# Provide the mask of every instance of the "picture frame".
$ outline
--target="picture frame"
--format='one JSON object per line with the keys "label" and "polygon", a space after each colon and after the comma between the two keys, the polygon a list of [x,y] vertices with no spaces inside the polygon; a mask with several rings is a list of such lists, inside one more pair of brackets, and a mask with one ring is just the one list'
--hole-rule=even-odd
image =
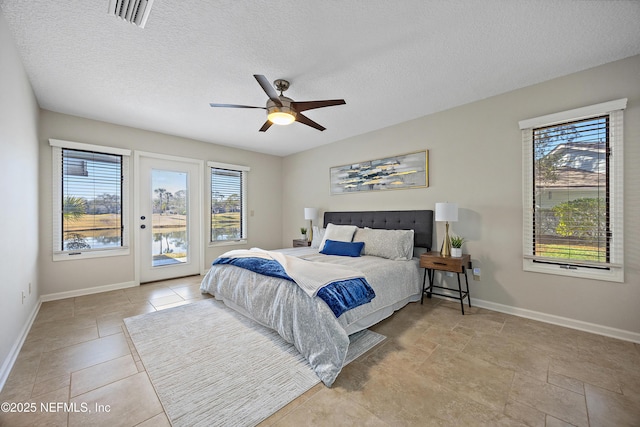
{"label": "picture frame", "polygon": [[402,189],[424,188],[428,186],[428,150],[421,151],[387,157],[378,159],[352,163],[333,167],[330,168],[330,195],[346,194],[367,191],[382,191]]}

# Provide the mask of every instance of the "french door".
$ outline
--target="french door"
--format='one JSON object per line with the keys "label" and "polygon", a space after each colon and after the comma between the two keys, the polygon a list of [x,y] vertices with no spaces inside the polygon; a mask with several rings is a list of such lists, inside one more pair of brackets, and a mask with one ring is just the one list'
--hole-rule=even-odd
{"label": "french door", "polygon": [[202,163],[196,160],[180,159],[164,156],[142,155],[138,156],[138,179],[136,207],[137,239],[139,280],[141,283],[199,274],[202,252],[201,245]]}

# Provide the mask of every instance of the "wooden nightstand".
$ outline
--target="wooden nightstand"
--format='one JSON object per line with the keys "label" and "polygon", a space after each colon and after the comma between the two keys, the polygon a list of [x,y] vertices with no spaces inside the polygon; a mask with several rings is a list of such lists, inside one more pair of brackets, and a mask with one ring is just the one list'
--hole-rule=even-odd
{"label": "wooden nightstand", "polygon": [[[443,257],[439,252],[433,251],[420,255],[420,267],[425,269],[423,280],[421,303],[423,303],[424,294],[427,293],[427,298],[431,298],[432,294],[456,299],[460,301],[462,313],[464,316],[464,307],[463,302],[466,297],[470,308],[471,307],[468,280],[466,272],[467,268],[471,268],[470,254],[463,254],[462,257],[450,257],[452,256]],[[448,294],[433,292],[433,288],[446,289],[454,293],[457,290],[434,285],[434,274],[436,270],[440,271],[456,273],[458,282],[458,296]],[[462,290],[460,278],[460,273],[464,274],[466,285],[466,291]],[[426,288],[426,281],[427,275],[429,278],[429,286]]]}
{"label": "wooden nightstand", "polygon": [[311,241],[307,240],[299,239],[294,239],[293,242],[293,247],[306,247],[311,246]]}

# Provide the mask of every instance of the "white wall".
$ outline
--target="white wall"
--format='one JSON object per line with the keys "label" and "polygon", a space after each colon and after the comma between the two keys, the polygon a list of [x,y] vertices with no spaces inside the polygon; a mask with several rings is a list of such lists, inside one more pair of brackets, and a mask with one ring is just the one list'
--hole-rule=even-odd
{"label": "white wall", "polygon": [[[0,341],[0,389],[4,382],[12,361],[15,357],[26,326],[38,305],[39,287],[37,268],[38,254],[38,134],[38,105],[4,17],[0,14],[0,170],[2,174],[0,185],[3,205],[0,209],[0,233],[2,240],[0,247]],[[32,291],[29,296],[29,282]],[[22,300],[22,291],[26,297]]]}
{"label": "white wall", "polygon": [[[383,210],[432,209],[437,201],[457,202],[461,208],[459,222],[452,224],[452,232],[466,237],[465,250],[472,254],[473,264],[482,270],[481,282],[471,282],[472,299],[485,301],[485,305],[551,320],[560,315],[561,323],[640,340],[640,222],[637,218],[640,202],[640,55],[626,59],[373,132],[284,158],[283,181],[283,245],[289,246],[304,224],[303,207],[316,207],[322,210]],[[625,116],[625,283],[614,283],[524,272],[522,268],[522,173],[520,120],[612,100],[628,97],[628,106]],[[429,188],[340,195],[329,195],[329,167],[416,151],[429,149]],[[442,242],[443,225],[437,224],[436,242]]]}
{"label": "white wall", "polygon": [[[256,246],[271,249],[279,247],[281,238],[281,219],[282,197],[281,170],[282,158],[213,144],[61,114],[42,110],[40,121],[40,235],[40,256],[39,269],[42,279],[42,295],[71,293],[90,288],[130,283],[134,281],[134,260],[135,246],[132,247],[131,255],[114,257],[52,262],[52,171],[51,148],[48,142],[49,138],[116,147],[196,159],[249,166],[251,170],[248,175],[248,211],[254,211],[254,216],[248,216],[248,247]],[[246,246],[227,246],[205,249],[205,266],[210,265],[214,258],[227,250],[241,248]],[[135,226],[139,223],[133,220],[133,204],[130,223]],[[204,185],[205,198],[208,185]],[[203,241],[207,233],[203,230]],[[135,170],[132,175],[135,180]]]}

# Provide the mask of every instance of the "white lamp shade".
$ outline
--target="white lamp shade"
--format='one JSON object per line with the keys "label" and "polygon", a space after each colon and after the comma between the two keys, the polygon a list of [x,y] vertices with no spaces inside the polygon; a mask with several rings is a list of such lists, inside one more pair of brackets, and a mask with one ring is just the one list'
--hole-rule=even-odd
{"label": "white lamp shade", "polygon": [[455,203],[450,203],[447,202],[443,203],[435,203],[435,221],[445,221],[454,222],[458,221],[458,205]]}
{"label": "white lamp shade", "polygon": [[316,208],[304,208],[304,212],[305,220],[315,220],[317,217],[318,213],[318,209]]}

